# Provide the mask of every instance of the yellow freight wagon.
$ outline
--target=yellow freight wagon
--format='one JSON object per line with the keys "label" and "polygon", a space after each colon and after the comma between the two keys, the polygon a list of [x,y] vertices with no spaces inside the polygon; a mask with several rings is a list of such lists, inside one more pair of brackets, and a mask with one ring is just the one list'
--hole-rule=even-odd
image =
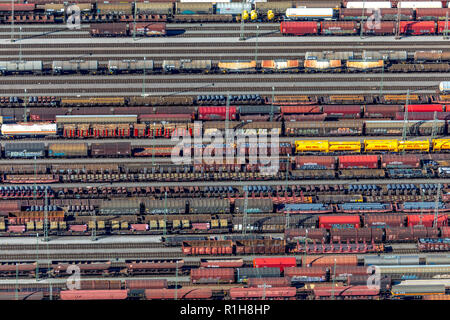
{"label": "yellow freight wagon", "polygon": [[320,152],[328,152],[329,148],[329,142],[326,140],[297,140],[296,142],[295,140],[296,153],[309,152],[309,151]]}
{"label": "yellow freight wagon", "polygon": [[329,152],[337,152],[341,151],[354,152],[361,152],[361,142],[359,141],[329,141]]}
{"label": "yellow freight wagon", "polygon": [[365,150],[366,152],[377,151],[379,151],[398,152],[398,140],[364,140],[364,144]]}
{"label": "yellow freight wagon", "polygon": [[347,61],[346,65],[349,70],[358,71],[364,71],[376,69],[381,69],[383,66],[383,60],[351,60]]}
{"label": "yellow freight wagon", "polygon": [[433,142],[433,151],[441,151],[450,150],[450,139],[434,139]]}
{"label": "yellow freight wagon", "polygon": [[398,148],[399,151],[413,151],[428,152],[430,148],[430,142],[427,140],[422,140],[420,141],[399,141]]}

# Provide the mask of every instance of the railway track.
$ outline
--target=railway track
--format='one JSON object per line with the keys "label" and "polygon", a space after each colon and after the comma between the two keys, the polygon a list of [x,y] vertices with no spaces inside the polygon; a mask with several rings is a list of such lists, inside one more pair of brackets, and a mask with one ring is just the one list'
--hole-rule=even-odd
{"label": "railway track", "polygon": [[[361,75],[349,74],[346,76],[339,73],[332,76],[328,74],[322,74],[296,73],[290,73],[274,76],[271,74],[253,74],[197,75],[196,80],[199,84],[218,83],[233,83],[240,80],[244,80],[253,83],[259,83],[285,81],[315,83],[334,81],[339,82],[351,80],[353,82],[377,82],[381,80],[380,76],[371,74]],[[76,84],[108,84],[117,83],[138,84],[142,86],[142,76],[118,75],[113,76],[95,75],[83,77],[76,76],[62,77],[48,75],[43,77],[36,77],[37,79],[27,79],[22,76],[0,78],[0,85],[16,86],[23,85],[32,85],[36,84],[43,85],[65,85],[69,81]],[[435,73],[407,74],[397,74],[384,76],[382,80],[386,82],[393,81],[401,82],[408,81],[418,81],[437,82],[446,80],[449,77],[444,73],[438,76]],[[167,74],[169,75],[149,75],[149,79],[145,82],[148,84],[155,83],[169,84],[173,83],[178,84],[184,84],[190,79],[187,77],[180,77],[176,75]]]}
{"label": "railway track", "polygon": [[[144,252],[132,253],[128,252],[114,253],[107,253],[101,252],[77,254],[66,253],[62,254],[46,254],[45,251],[39,253],[41,259],[58,260],[69,260],[73,261],[88,260],[102,260],[109,259],[107,260],[130,259],[182,259],[187,257],[178,252]],[[0,261],[36,261],[36,253],[32,254],[2,254]],[[415,249],[402,249],[391,252],[380,253],[379,255],[406,254],[417,254],[422,253]],[[306,254],[298,253],[300,254],[292,254],[276,255],[266,254],[262,256],[278,257],[289,256],[294,256],[299,259]],[[233,255],[225,255],[219,257],[228,258],[242,258],[247,259],[258,255],[247,256]],[[199,258],[211,259],[218,258],[218,256],[201,255],[203,256],[195,256]],[[434,252],[427,254],[431,255],[438,255],[446,252]],[[362,255],[362,253],[344,253],[347,255]],[[373,255],[377,253],[369,253]]]}
{"label": "railway track", "polygon": [[103,249],[135,249],[158,248],[167,248],[163,243],[139,243],[131,242],[129,243],[105,243],[101,244],[95,243],[71,243],[61,244],[63,243],[55,244],[50,243],[48,244],[31,245],[23,244],[0,244],[0,250],[5,251],[35,250],[37,249],[45,252],[46,249],[53,250],[75,250],[73,249],[81,250],[85,249],[89,250],[96,249],[100,250]]}

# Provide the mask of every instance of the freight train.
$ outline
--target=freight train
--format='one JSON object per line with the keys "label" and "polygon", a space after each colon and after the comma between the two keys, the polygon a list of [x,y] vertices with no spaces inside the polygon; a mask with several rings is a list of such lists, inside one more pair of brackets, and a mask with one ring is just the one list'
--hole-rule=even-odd
{"label": "freight train", "polygon": [[289,72],[352,72],[373,71],[398,72],[429,72],[450,71],[450,53],[446,51],[417,51],[413,52],[401,51],[366,51],[360,52],[305,52],[305,60],[289,59],[263,60],[259,62],[251,60],[222,61],[186,59],[180,60],[164,60],[157,67],[157,63],[150,59],[140,60],[110,60],[106,63],[100,63],[96,60],[86,61],[82,60],[54,61],[50,63],[39,61],[0,61],[0,75],[23,74],[51,74],[56,75],[69,73],[110,74],[143,72],[159,74],[164,73],[266,73]]}
{"label": "freight train", "polygon": [[298,21],[283,21],[280,25],[280,31],[282,35],[291,35],[295,36],[314,35],[344,36],[355,35],[360,35],[361,31],[367,35],[395,35],[398,27],[399,29],[398,33],[401,35],[430,35],[443,34],[449,30],[446,26],[446,22],[442,21],[435,22],[433,21],[400,21],[399,28],[395,23],[395,22],[383,21],[379,23],[380,28],[368,28],[366,24],[362,24],[355,21],[324,21],[320,22]]}
{"label": "freight train", "polygon": [[[361,15],[367,19],[368,14],[361,14],[361,9],[365,7],[365,12],[375,8],[381,8],[381,19],[396,20],[397,11],[396,7],[401,8],[401,20],[407,20],[445,19],[445,10],[448,1],[380,1],[376,2],[366,1],[351,1],[331,0],[326,2],[306,1],[290,1],[233,3],[229,1],[211,2],[177,2],[173,1],[154,3],[146,3],[140,2],[104,3],[96,1],[83,0],[82,3],[76,3],[81,11],[81,21],[86,23],[97,22],[132,22],[135,17],[137,22],[170,22],[179,23],[202,22],[238,22],[242,19],[253,22],[270,21],[277,21],[296,18],[311,19],[313,14],[309,10],[314,10],[314,18],[335,19],[343,20]],[[50,4],[44,1],[33,0],[26,3],[14,4],[14,18],[16,23],[61,23],[67,21],[73,11],[69,9],[70,3],[59,1],[54,1]],[[6,2],[0,8],[0,22],[10,23],[12,14],[12,5]]]}
{"label": "freight train", "polygon": [[[4,143],[3,148],[3,154],[5,158],[41,158],[45,157],[56,158],[94,157],[168,157],[174,155],[190,157],[191,161],[195,156],[206,156],[210,152],[215,165],[223,165],[223,155],[244,156],[255,155],[270,156],[270,145],[263,146],[249,143],[235,144],[230,146],[209,144],[198,146],[188,143],[181,146],[131,146],[131,142],[107,143],[69,143],[52,143],[47,147],[42,143]],[[285,159],[292,154],[340,155],[345,154],[360,154],[375,155],[365,158],[352,157],[348,158],[340,157],[340,168],[346,169],[376,169],[378,165],[378,158],[375,154],[380,153],[419,152],[426,153],[430,152],[441,153],[450,151],[450,139],[441,139],[406,141],[394,139],[374,140],[366,139],[362,142],[358,141],[296,140],[294,148],[288,143],[282,143],[272,147],[278,147],[277,153]]]}
{"label": "freight train", "polygon": [[[223,94],[203,95],[191,96],[176,95],[137,97],[139,96],[125,97],[85,97],[17,96],[0,97],[0,107],[12,107],[7,114],[6,108],[0,108],[1,115],[15,116],[8,120],[23,121],[24,108],[42,107],[40,116],[35,120],[45,120],[46,113],[53,113],[57,110],[48,107],[59,107],[64,108],[69,107],[121,107],[176,106],[226,106],[228,96]],[[440,94],[419,94],[413,93],[409,95],[409,100],[406,94],[366,95],[362,94],[312,95],[292,94],[294,95],[276,94],[272,96],[252,93],[240,95],[229,95],[231,105],[274,105],[276,109],[280,106],[303,106],[320,104],[325,105],[365,105],[382,104],[393,105],[404,104],[408,101],[411,104],[445,104],[450,102],[450,97],[444,83]],[[124,108],[104,109],[94,112],[86,112],[85,108],[78,112],[73,108],[71,114],[135,114],[137,110],[151,110],[149,109],[128,109]],[[143,111],[137,112],[146,114],[153,113],[165,113],[156,108],[153,112]],[[181,112],[171,108],[171,113],[186,113]],[[54,120],[55,113],[50,118],[45,121]],[[66,111],[62,114],[67,114],[68,109],[60,109]],[[40,110],[36,108],[36,114]],[[271,114],[267,111],[262,113]],[[19,112],[22,117],[18,116]]]}

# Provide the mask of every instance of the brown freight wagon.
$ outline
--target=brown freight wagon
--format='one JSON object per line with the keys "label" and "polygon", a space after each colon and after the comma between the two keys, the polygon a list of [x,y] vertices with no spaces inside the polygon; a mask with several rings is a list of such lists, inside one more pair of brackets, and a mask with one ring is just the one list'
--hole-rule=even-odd
{"label": "brown freight wagon", "polygon": [[91,24],[90,27],[90,32],[91,36],[96,37],[96,36],[103,37],[111,37],[124,36],[128,36],[128,27],[126,23],[104,23],[102,24]]}
{"label": "brown freight wagon", "polygon": [[114,290],[121,289],[121,281],[119,280],[81,280],[80,283],[80,289],[83,290]]}
{"label": "brown freight wagon", "polygon": [[211,240],[204,241],[187,241],[183,242],[182,248],[183,254],[188,255],[218,255],[233,254],[233,242],[230,240],[217,240],[219,241]]}
{"label": "brown freight wagon", "polygon": [[134,33],[136,30],[136,35],[139,36],[165,36],[166,34],[166,24],[164,23],[136,23],[135,27],[134,24],[130,24],[130,34]]}
{"label": "brown freight wagon", "polygon": [[94,157],[117,157],[117,156],[121,157],[130,156],[131,154],[131,142],[119,142],[117,143],[93,143],[91,146],[91,155]]}
{"label": "brown freight wagon", "polygon": [[321,34],[328,35],[343,35],[356,34],[357,32],[357,23],[353,21],[324,21],[322,22],[321,23]]}
{"label": "brown freight wagon", "polygon": [[318,229],[312,228],[308,229],[304,228],[300,228],[296,229],[287,229],[285,232],[285,239],[288,241],[296,241],[296,239],[304,239],[307,235],[308,239],[321,242],[326,242],[327,238],[327,230],[323,228],[316,228]]}
{"label": "brown freight wagon", "polygon": [[285,240],[242,240],[236,242],[236,254],[284,254],[286,249],[285,248]]}
{"label": "brown freight wagon", "polygon": [[296,169],[331,169],[331,170],[335,169],[336,161],[335,157],[331,156],[296,156],[295,159],[295,165]]}
{"label": "brown freight wagon", "polygon": [[286,134],[293,136],[332,136],[361,135],[363,130],[363,122],[355,120],[356,121],[347,121],[339,121],[321,122],[313,121],[291,122],[286,122],[285,125]]}
{"label": "brown freight wagon", "polygon": [[383,154],[385,155],[381,155],[381,166],[384,168],[420,168],[421,164],[420,163],[420,157],[416,155],[397,155]]}
{"label": "brown freight wagon", "polygon": [[22,206],[21,201],[7,200],[4,200],[0,201],[0,216],[2,216],[2,215],[6,216],[11,212],[16,212],[20,211]]}
{"label": "brown freight wagon", "polygon": [[367,118],[390,118],[394,119],[396,115],[397,112],[403,112],[405,106],[401,105],[366,105],[364,109],[364,117]]}
{"label": "brown freight wagon", "polygon": [[96,5],[98,14],[110,14],[119,15],[128,14],[132,14],[132,3],[97,3]]}
{"label": "brown freight wagon", "polygon": [[175,106],[194,105],[194,98],[191,96],[153,96],[155,97],[149,96],[151,97],[133,97],[129,98],[129,105],[134,106],[152,106],[157,105],[166,106],[170,105],[171,106]]}
{"label": "brown freight wagon", "polygon": [[383,215],[373,214],[365,214],[363,220],[364,218],[364,225],[365,227],[374,228],[384,228],[399,227],[403,227],[405,224],[406,219],[406,215],[400,214]]}
{"label": "brown freight wagon", "polygon": [[267,278],[249,278],[247,282],[248,287],[264,288],[279,287],[289,287],[291,284],[290,278],[286,277],[274,278],[269,278],[265,277]]}
{"label": "brown freight wagon", "polygon": [[310,256],[302,257],[302,266],[320,266],[333,267],[336,263],[336,266],[357,266],[358,260],[356,255],[322,255],[320,256]]}
{"label": "brown freight wagon", "polygon": [[191,269],[191,273],[190,275],[192,283],[196,284],[200,283],[204,284],[205,283],[232,283],[235,281],[234,272],[234,268],[197,268]]}
{"label": "brown freight wagon", "polygon": [[168,284],[166,279],[146,279],[144,280],[126,280],[125,283],[125,287],[128,289],[160,289],[167,288]]}

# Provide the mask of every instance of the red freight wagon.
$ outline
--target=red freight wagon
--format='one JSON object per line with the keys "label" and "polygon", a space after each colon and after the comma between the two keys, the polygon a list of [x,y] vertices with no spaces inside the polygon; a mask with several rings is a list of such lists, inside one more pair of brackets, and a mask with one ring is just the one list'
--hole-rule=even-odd
{"label": "red freight wagon", "polygon": [[[14,11],[15,13],[19,12],[30,11],[34,11],[35,9],[35,4],[23,4],[15,3],[14,6]],[[13,6],[12,5],[11,3],[1,3],[0,6],[0,11],[12,11]]]}
{"label": "red freight wagon", "polygon": [[187,299],[212,299],[212,289],[208,288],[181,288],[179,289],[145,289],[145,296],[147,300],[151,300],[155,299],[162,300]]}
{"label": "red freight wagon", "polygon": [[278,278],[249,278],[247,284],[250,287],[264,288],[279,287],[289,287],[291,283],[290,279],[286,277],[282,277]]}
{"label": "red freight wagon", "polygon": [[[407,227],[411,226],[422,225],[426,227],[433,227],[435,217],[434,213],[433,215],[427,214],[429,215],[408,215],[407,218]],[[448,225],[448,216],[446,215],[438,215],[437,220],[437,226],[439,227]]]}
{"label": "red freight wagon", "polygon": [[324,35],[342,35],[357,34],[357,22],[351,21],[325,21],[321,22],[321,34]]}
{"label": "red freight wagon", "polygon": [[63,300],[123,300],[127,298],[127,290],[65,290],[60,292],[60,299]]}
{"label": "red freight wagon", "polygon": [[333,228],[359,228],[360,226],[360,217],[357,215],[341,215],[337,216],[336,215],[332,216],[319,216],[319,228],[324,228],[328,229]]}
{"label": "red freight wagon", "polygon": [[195,268],[191,270],[190,276],[192,283],[234,283],[234,268]]}
{"label": "red freight wagon", "polygon": [[405,108],[401,105],[366,105],[364,109],[364,117],[367,118],[393,118],[395,117],[397,112],[403,112]]}
{"label": "red freight wagon", "polygon": [[343,286],[341,287],[319,287],[313,289],[314,296],[318,299],[325,297],[327,298],[332,296],[337,297],[349,297],[356,296],[358,297],[377,296],[381,293],[379,288],[370,288],[367,286]]}
{"label": "red freight wagon", "polygon": [[[225,120],[226,116],[226,107],[200,107],[198,108],[199,120]],[[230,106],[229,109],[229,120],[235,120],[236,118],[236,107],[234,106]]]}
{"label": "red freight wagon", "polygon": [[443,226],[439,229],[441,229],[441,234],[442,238],[450,238],[450,227],[448,226]]}
{"label": "red freight wagon", "polygon": [[367,22],[363,24],[363,31],[365,34],[372,35],[390,35],[395,34],[396,26],[396,22],[392,21],[382,21],[378,23],[380,24],[376,24],[372,22]]}
{"label": "red freight wagon", "polygon": [[296,296],[297,290],[295,287],[277,287],[275,288],[231,288],[229,292],[231,299],[260,299],[264,298],[273,299],[294,298]]}
{"label": "red freight wagon", "polygon": [[287,21],[283,21],[280,25],[280,30],[282,35],[297,35],[318,34],[319,26],[320,25],[316,22],[305,22]]}
{"label": "red freight wagon", "polygon": [[85,224],[83,225],[71,225],[69,226],[69,230],[73,232],[83,232],[87,231],[87,225]]}
{"label": "red freight wagon", "polygon": [[377,169],[378,167],[378,156],[374,155],[355,155],[353,156],[339,156],[339,169],[359,168],[370,169]]}
{"label": "red freight wagon", "polygon": [[146,279],[144,280],[126,280],[125,282],[127,290],[128,289],[160,289],[167,288],[168,284],[166,279]]}
{"label": "red freight wagon", "polygon": [[316,105],[305,105],[303,106],[281,106],[280,108],[281,114],[296,114],[321,113],[322,111],[321,107]]}
{"label": "red freight wagon", "polygon": [[[446,8],[417,8],[416,10],[415,8],[416,14],[416,19],[419,20],[434,20],[432,21],[441,20],[445,20],[447,12],[450,18],[450,9]],[[444,23],[445,25],[445,21],[443,21]]]}
{"label": "red freight wagon", "polygon": [[297,265],[295,257],[284,257],[282,258],[257,258],[253,259],[253,264],[254,268],[274,267],[278,267],[282,273],[285,267],[294,267]]}
{"label": "red freight wagon", "polygon": [[444,112],[445,110],[445,105],[437,104],[411,104],[409,105],[408,106],[408,112]]}
{"label": "red freight wagon", "polygon": [[[440,33],[444,33],[444,32],[446,28],[446,22],[444,21],[438,21],[437,24],[437,32]],[[449,30],[450,28],[450,22],[447,26],[447,30]],[[450,15],[449,16],[450,18]]]}
{"label": "red freight wagon", "polygon": [[327,116],[343,118],[360,118],[361,114],[361,106],[359,105],[325,105],[321,108],[323,109],[323,113],[327,114]]}
{"label": "red freight wagon", "polygon": [[243,259],[217,260],[208,260],[210,259],[204,260],[202,259],[200,263],[200,267],[203,268],[205,267],[210,268],[237,268],[241,267],[245,264],[244,263]]}
{"label": "red freight wagon", "polygon": [[147,224],[131,224],[131,230],[134,231],[147,231],[149,229],[149,225]]}
{"label": "red freight wagon", "polygon": [[400,21],[400,33],[403,34],[417,35],[434,34],[436,33],[436,23],[431,21]]}
{"label": "red freight wagon", "polygon": [[25,225],[9,225],[7,229],[8,232],[18,233],[22,233],[26,231]]}

